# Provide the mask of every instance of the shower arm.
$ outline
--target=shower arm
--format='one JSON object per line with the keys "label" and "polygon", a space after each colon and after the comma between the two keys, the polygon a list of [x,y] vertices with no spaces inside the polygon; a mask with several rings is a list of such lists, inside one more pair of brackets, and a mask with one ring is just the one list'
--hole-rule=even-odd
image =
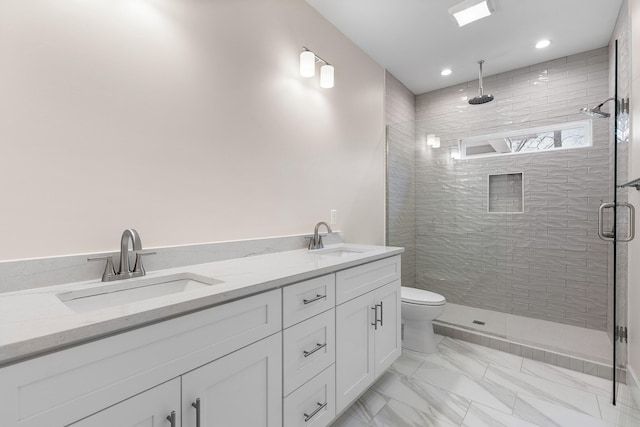
{"label": "shower arm", "polygon": [[636,187],[636,190],[640,191],[640,178],[637,178],[635,179],[619,185],[617,185],[617,188]]}
{"label": "shower arm", "polygon": [[604,101],[595,107],[595,109],[599,109],[600,108],[606,103],[610,101],[615,100],[615,99],[616,98],[613,97],[609,98]]}
{"label": "shower arm", "polygon": [[478,92],[480,97],[482,97],[484,93],[483,92],[483,63],[486,61],[482,60],[481,60],[477,63],[479,63],[479,87]]}

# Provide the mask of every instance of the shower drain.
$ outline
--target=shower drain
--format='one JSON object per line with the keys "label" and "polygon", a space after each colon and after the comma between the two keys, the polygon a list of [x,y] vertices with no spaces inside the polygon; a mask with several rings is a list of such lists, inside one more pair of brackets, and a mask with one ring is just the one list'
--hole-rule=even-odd
{"label": "shower drain", "polygon": [[485,322],[484,321],[474,320],[472,323],[480,325],[485,325]]}

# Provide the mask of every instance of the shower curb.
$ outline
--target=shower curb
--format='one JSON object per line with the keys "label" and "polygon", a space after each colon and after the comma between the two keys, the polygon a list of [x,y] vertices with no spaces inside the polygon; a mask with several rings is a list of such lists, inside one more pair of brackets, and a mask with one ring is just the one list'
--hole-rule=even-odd
{"label": "shower curb", "polygon": [[[575,371],[609,380],[612,380],[612,372],[611,365],[565,354],[560,352],[519,343],[502,338],[483,333],[433,321],[434,333],[441,335],[513,354],[521,357],[546,363]],[[617,372],[618,381],[626,385],[626,370],[618,367]]]}

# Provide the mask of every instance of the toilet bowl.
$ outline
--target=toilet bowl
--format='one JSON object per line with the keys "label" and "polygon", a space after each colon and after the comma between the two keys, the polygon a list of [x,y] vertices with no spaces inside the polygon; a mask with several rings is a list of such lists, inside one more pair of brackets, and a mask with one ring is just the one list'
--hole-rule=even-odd
{"label": "toilet bowl", "polygon": [[436,345],[432,322],[443,313],[446,300],[443,296],[433,292],[403,286],[401,289],[401,308],[402,334],[402,347],[411,350],[424,353],[436,353]]}

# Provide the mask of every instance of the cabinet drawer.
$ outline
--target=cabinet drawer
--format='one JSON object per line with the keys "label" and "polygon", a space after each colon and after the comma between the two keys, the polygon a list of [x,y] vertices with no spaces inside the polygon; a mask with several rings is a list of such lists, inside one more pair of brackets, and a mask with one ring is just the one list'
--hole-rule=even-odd
{"label": "cabinet drawer", "polygon": [[298,324],[284,331],[283,348],[284,393],[285,397],[294,390],[335,362],[335,308]]}
{"label": "cabinet drawer", "polygon": [[3,416],[2,427],[33,427],[66,425],[161,383],[277,332],[281,329],[281,293],[278,289],[193,313],[50,354],[0,369],[0,407]]}
{"label": "cabinet drawer", "polygon": [[328,426],[336,415],[335,408],[335,372],[334,365],[331,366],[305,384],[289,396],[284,401],[284,427],[323,427]]}
{"label": "cabinet drawer", "polygon": [[336,273],[336,296],[337,304],[343,303],[386,284],[400,279],[401,275],[401,270],[400,255],[392,257],[344,270]]}
{"label": "cabinet drawer", "polygon": [[318,314],[335,306],[335,274],[330,274],[291,285],[283,289],[283,327],[287,328],[293,325]]}
{"label": "cabinet drawer", "polygon": [[181,387],[179,377],[169,381],[119,403],[67,427],[115,427],[138,427],[142,426],[153,427],[170,427],[167,419],[172,413],[176,420],[181,420]]}

